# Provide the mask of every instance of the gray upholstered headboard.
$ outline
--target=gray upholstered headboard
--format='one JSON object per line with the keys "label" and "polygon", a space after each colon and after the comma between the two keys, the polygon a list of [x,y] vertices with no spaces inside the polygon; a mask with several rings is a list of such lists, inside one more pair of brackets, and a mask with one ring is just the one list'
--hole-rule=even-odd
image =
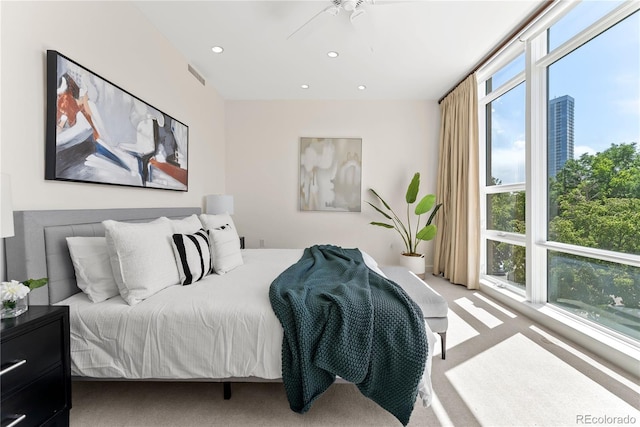
{"label": "gray upholstered headboard", "polygon": [[14,222],[15,236],[6,239],[7,278],[18,280],[34,279],[48,277],[49,285],[33,290],[29,296],[29,303],[36,305],[47,305],[56,303],[80,291],[76,284],[74,271],[65,237],[78,236],[104,236],[104,229],[101,222],[108,219],[131,222],[141,222],[150,221],[161,216],[172,218],[182,218],[194,214],[200,214],[202,209],[193,207],[167,208],[63,210],[14,211]]}

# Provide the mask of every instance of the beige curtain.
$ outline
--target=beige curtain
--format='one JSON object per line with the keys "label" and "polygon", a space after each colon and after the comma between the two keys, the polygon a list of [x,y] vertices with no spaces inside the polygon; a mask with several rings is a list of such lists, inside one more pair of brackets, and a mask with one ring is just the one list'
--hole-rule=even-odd
{"label": "beige curtain", "polygon": [[477,85],[474,73],[455,88],[440,104],[441,116],[437,193],[437,198],[443,205],[435,222],[439,228],[435,239],[434,262],[434,274],[441,274],[451,282],[463,285],[470,289],[479,289],[479,182],[478,159],[478,122]]}

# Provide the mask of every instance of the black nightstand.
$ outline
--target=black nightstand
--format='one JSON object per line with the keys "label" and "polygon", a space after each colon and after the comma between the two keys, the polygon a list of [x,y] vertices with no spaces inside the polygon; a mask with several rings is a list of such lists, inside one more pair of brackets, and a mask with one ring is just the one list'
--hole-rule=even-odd
{"label": "black nightstand", "polygon": [[45,425],[50,426],[68,426],[71,401],[70,350],[69,310],[68,306],[30,306],[27,312],[15,318],[2,319],[0,333],[1,370],[0,375],[1,399],[1,427],[13,426],[20,427]]}

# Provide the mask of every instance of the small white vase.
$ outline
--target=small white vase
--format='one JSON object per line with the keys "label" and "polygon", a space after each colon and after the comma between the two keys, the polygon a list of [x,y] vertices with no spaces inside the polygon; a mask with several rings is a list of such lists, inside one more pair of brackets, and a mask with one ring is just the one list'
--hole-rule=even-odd
{"label": "small white vase", "polygon": [[424,254],[420,254],[420,256],[410,256],[403,253],[400,257],[400,265],[408,269],[412,272],[417,275],[421,275],[425,273],[425,258]]}

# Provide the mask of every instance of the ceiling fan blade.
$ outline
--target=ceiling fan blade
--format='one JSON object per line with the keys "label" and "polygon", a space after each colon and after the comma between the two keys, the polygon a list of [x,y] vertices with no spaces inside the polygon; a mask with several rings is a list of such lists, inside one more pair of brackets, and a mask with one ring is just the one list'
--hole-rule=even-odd
{"label": "ceiling fan blade", "polygon": [[318,17],[324,13],[328,13],[334,16],[336,16],[339,11],[339,7],[334,5],[331,5],[320,11],[290,34],[287,36],[287,40],[289,39]]}

